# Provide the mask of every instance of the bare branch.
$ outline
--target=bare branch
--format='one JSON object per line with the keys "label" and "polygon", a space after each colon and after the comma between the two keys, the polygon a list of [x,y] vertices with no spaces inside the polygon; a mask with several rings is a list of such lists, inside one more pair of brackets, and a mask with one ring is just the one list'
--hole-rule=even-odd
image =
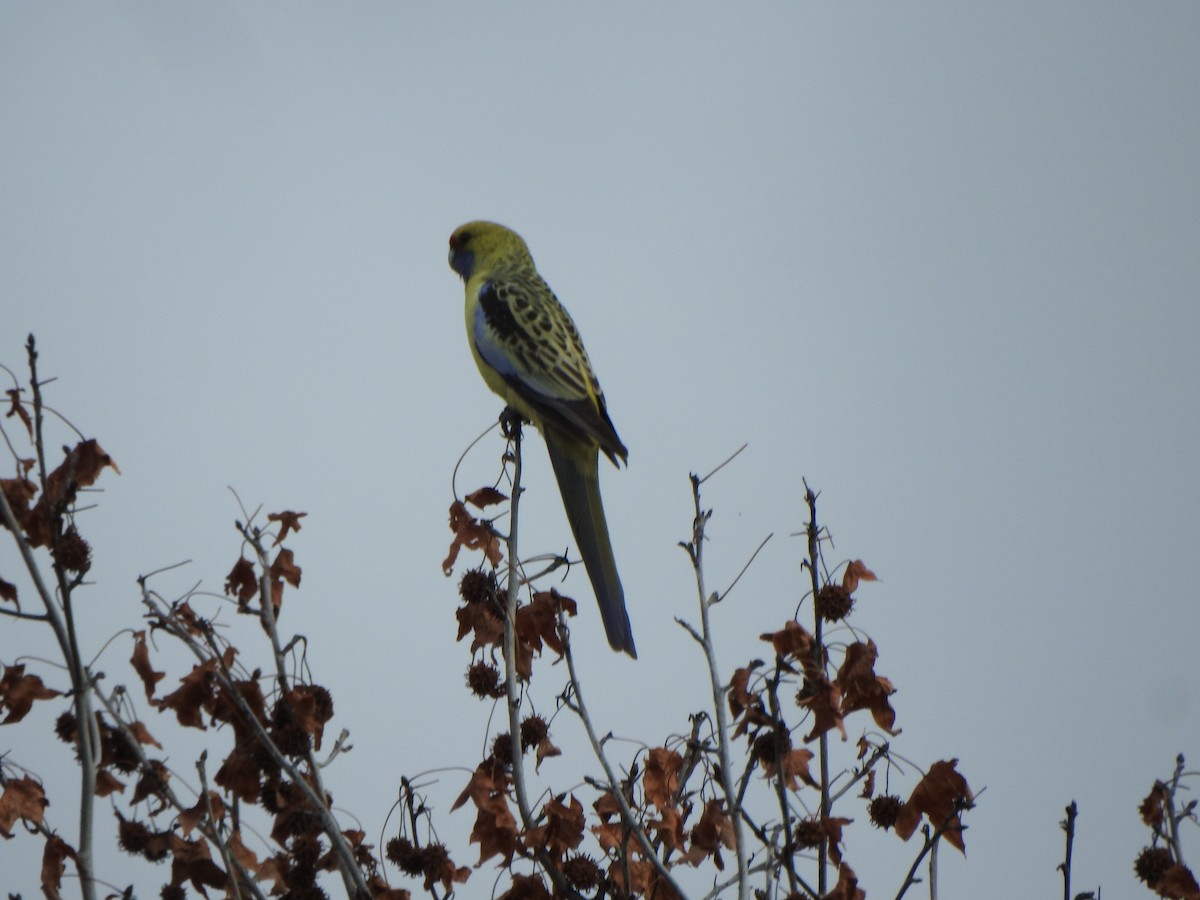
{"label": "bare branch", "polygon": [[745,841],[742,826],[742,811],[733,780],[732,758],[728,738],[728,727],[724,687],[719,672],[710,619],[710,609],[717,600],[715,595],[710,597],[706,589],[703,566],[703,550],[705,526],[712,513],[702,509],[700,499],[700,486],[703,480],[692,473],[691,480],[694,509],[693,531],[688,550],[693,565],[701,618],[701,645],[704,651],[708,670],[718,744],[721,782],[726,801],[726,811],[730,818],[734,829],[738,877],[738,900],[747,900],[750,890]]}

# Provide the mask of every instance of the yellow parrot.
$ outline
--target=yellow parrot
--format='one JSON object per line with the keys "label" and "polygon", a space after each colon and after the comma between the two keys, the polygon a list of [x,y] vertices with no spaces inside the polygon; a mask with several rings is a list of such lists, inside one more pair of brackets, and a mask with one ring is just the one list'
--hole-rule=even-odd
{"label": "yellow parrot", "polygon": [[487,385],[511,407],[542,431],[559,487],[566,514],[594,590],[610,646],[635,658],[636,651],[599,492],[598,457],[600,450],[616,465],[629,456],[607,413],[604,396],[573,321],[537,271],[525,241],[513,231],[496,223],[477,221],[460,226],[449,238],[449,264],[465,281],[465,322],[472,355]]}

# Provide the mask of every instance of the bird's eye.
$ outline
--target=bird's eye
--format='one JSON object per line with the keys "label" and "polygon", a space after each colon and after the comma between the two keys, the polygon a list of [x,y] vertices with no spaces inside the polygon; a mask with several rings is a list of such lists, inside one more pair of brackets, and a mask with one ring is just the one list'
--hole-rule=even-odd
{"label": "bird's eye", "polygon": [[450,244],[453,249],[458,249],[465,245],[471,238],[471,232],[459,232],[451,237]]}

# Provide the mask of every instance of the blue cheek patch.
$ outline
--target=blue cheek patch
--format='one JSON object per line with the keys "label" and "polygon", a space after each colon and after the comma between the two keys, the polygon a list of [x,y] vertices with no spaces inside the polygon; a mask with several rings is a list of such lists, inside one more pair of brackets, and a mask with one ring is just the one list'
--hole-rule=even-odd
{"label": "blue cheek patch", "polygon": [[460,275],[465,281],[469,278],[470,274],[474,267],[474,254],[466,250],[459,250],[451,249],[449,253],[449,263],[452,269]]}

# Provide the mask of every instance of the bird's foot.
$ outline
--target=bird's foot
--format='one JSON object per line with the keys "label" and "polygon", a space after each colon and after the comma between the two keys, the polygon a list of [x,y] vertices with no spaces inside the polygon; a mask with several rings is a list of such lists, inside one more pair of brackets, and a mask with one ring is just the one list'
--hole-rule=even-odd
{"label": "bird's foot", "polygon": [[516,409],[507,405],[500,415],[499,420],[502,433],[507,439],[519,438],[524,419]]}

